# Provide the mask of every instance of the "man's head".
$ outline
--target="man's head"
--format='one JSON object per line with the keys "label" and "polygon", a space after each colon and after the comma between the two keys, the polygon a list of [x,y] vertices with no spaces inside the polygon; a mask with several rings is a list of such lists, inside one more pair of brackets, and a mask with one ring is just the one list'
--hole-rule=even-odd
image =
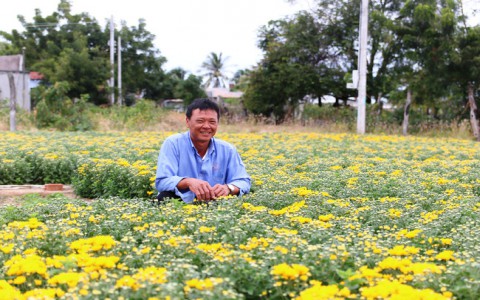
{"label": "man's head", "polygon": [[220,111],[218,105],[213,101],[207,98],[198,98],[200,99],[195,99],[187,108],[186,115],[187,119],[190,119],[194,110],[199,109],[200,111],[207,110],[212,110],[216,112],[217,114],[217,121],[219,120],[220,116]]}
{"label": "man's head", "polygon": [[196,99],[187,107],[186,118],[186,124],[190,131],[190,136],[194,144],[199,143],[209,142],[212,137],[216,134],[217,129],[220,115],[218,105],[214,102],[208,99]]}

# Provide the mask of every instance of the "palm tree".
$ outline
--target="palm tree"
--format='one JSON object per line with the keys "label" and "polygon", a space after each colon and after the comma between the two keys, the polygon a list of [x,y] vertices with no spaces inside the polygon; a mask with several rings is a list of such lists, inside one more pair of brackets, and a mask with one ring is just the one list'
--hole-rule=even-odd
{"label": "palm tree", "polygon": [[217,54],[213,52],[211,52],[207,59],[202,63],[201,68],[207,71],[201,76],[207,79],[205,83],[205,87],[211,87],[215,88],[222,87],[226,87],[225,82],[228,78],[225,73],[225,69],[226,65],[225,64],[229,57],[222,58],[222,53]]}
{"label": "palm tree", "polygon": [[232,80],[234,84],[234,89],[236,90],[245,91],[247,87],[250,83],[251,73],[252,75],[252,70],[248,69],[243,69],[236,71],[234,75]]}

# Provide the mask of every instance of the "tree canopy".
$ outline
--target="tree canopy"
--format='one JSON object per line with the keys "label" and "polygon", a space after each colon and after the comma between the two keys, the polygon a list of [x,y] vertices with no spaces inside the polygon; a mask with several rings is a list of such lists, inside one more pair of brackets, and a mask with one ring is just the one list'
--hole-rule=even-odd
{"label": "tree canopy", "polygon": [[220,87],[225,88],[227,85],[228,76],[226,74],[226,63],[229,57],[224,57],[222,53],[218,54],[212,51],[210,54],[202,64],[201,66],[205,73],[202,75],[206,80],[204,85],[208,88],[209,87],[218,88]]}
{"label": "tree canopy", "polygon": [[[72,4],[67,0],[60,0],[57,11],[47,16],[43,16],[40,10],[36,9],[32,22],[27,22],[23,16],[18,17],[24,29],[23,31],[14,30],[10,33],[6,32],[0,32],[5,41],[0,44],[0,54],[6,55],[22,53],[22,49],[25,49],[27,69],[39,72],[44,76],[44,84],[51,84],[62,81],[68,82],[67,97],[80,99],[84,95],[88,95],[88,99],[97,104],[108,103],[109,88],[108,81],[112,75],[110,61],[110,26],[106,23],[103,29],[95,18],[91,17],[88,13],[72,14],[71,10]],[[200,80],[196,77],[183,76],[172,85],[168,74],[163,68],[166,59],[154,45],[155,36],[147,30],[146,20],[140,19],[137,26],[129,26],[123,21],[119,29],[115,29],[114,35],[121,38],[121,49],[122,95],[141,95],[146,99],[159,100],[169,98],[182,93],[194,96],[203,95],[200,89]],[[114,78],[117,78],[118,67],[115,60],[114,73]],[[119,45],[114,45],[117,53]],[[187,90],[181,91],[184,86]]]}
{"label": "tree canopy", "polygon": [[[387,101],[401,106],[406,100],[407,90],[412,97],[413,104],[433,109],[435,117],[460,118],[464,116],[468,96],[480,88],[480,26],[468,26],[463,12],[461,0],[369,0],[367,84],[367,102],[380,104]],[[282,122],[299,104],[317,99],[319,106],[326,95],[334,98],[336,107],[342,102],[356,99],[357,91],[346,87],[357,67],[360,0],[316,0],[314,8],[277,20],[272,20],[260,28],[258,34],[258,46],[264,54],[262,60],[250,70],[239,70],[232,79],[244,93],[244,105],[252,113],[274,118],[277,123]],[[103,27],[87,13],[73,14],[69,0],[60,0],[57,11],[46,17],[37,9],[31,23],[19,16],[24,31],[0,32],[5,41],[0,43],[0,54],[18,54],[25,48],[27,69],[38,71],[44,75],[45,83],[68,82],[67,97],[88,99],[97,104],[108,103],[108,81],[112,75],[109,57],[110,30],[108,24]],[[114,34],[121,38],[122,76],[122,95],[138,95],[155,100],[171,98],[182,98],[188,103],[195,98],[206,95],[201,87],[203,78],[207,87],[226,87],[226,57],[221,53],[211,52],[202,65],[204,73],[199,76],[177,69],[166,72],[163,67],[167,60],[154,45],[155,36],[148,31],[146,21],[141,18],[136,26],[129,26],[123,22]],[[478,100],[478,92],[472,95]]]}
{"label": "tree canopy", "polygon": [[[371,0],[369,7],[369,22],[367,78],[367,103],[387,101],[397,103],[404,101],[407,87],[414,93],[414,103],[436,109],[440,108],[452,117],[459,117],[461,106],[466,103],[467,84],[473,84],[477,91],[479,78],[478,27],[466,27],[460,0],[441,1],[437,0]],[[338,100],[356,99],[356,91],[346,89],[346,85],[357,66],[357,48],[360,0],[352,1],[318,0],[315,8],[280,20],[273,20],[259,30],[258,44],[265,57],[250,73],[250,83],[246,89],[245,104],[251,112],[282,119],[289,109],[308,99],[317,99],[320,106],[323,96],[329,95]],[[453,109],[448,107],[448,102],[452,105]]]}

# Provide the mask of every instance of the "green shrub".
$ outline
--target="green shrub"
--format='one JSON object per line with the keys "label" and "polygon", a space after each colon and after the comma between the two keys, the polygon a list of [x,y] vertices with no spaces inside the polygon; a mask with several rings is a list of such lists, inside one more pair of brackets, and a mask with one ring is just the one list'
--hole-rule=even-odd
{"label": "green shrub", "polygon": [[0,184],[33,184],[56,183],[62,183],[67,184],[71,182],[72,176],[76,169],[76,159],[72,156],[60,157],[49,155],[45,156],[35,153],[23,154],[15,159],[4,159],[0,160]]}
{"label": "green shrub", "polygon": [[105,108],[91,110],[97,120],[103,119],[110,123],[110,129],[118,130],[139,131],[144,131],[161,120],[168,114],[168,110],[157,107],[154,101],[146,99],[141,99],[131,106],[113,106]]}
{"label": "green shrub", "polygon": [[[33,114],[21,108],[17,107],[15,116],[16,124],[16,130],[27,130],[35,127],[34,121]],[[10,127],[10,108],[9,104],[7,100],[0,100],[0,130],[8,130]]]}
{"label": "green shrub", "polygon": [[124,159],[115,160],[109,159],[93,159],[83,161],[79,166],[76,173],[72,179],[72,184],[77,195],[88,198],[97,198],[115,196],[130,198],[148,198],[153,192],[153,188],[151,184],[151,179],[154,174],[150,171],[151,167],[147,166],[145,162],[139,161],[131,164]]}
{"label": "green shrub", "polygon": [[36,107],[35,121],[38,128],[54,128],[61,131],[83,131],[93,129],[93,124],[88,113],[88,96],[84,95],[79,99],[73,102],[67,95],[70,88],[67,82],[57,82],[55,85],[46,89],[38,91],[38,97],[41,97]]}

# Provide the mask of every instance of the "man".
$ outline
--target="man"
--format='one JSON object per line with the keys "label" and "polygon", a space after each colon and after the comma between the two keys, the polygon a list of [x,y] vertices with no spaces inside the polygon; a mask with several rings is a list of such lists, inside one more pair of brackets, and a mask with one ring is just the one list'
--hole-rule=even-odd
{"label": "man", "polygon": [[214,138],[217,131],[220,115],[219,108],[216,103],[208,99],[196,99],[187,107],[186,116],[186,124],[189,129],[187,132],[173,135],[167,138],[163,143],[159,154],[156,175],[155,186],[159,192],[157,199],[162,202],[166,197],[173,198],[180,198],[187,203],[192,203],[195,198],[201,201],[206,201],[229,195],[243,195],[250,191],[251,182],[240,156],[234,146],[224,141]]}

